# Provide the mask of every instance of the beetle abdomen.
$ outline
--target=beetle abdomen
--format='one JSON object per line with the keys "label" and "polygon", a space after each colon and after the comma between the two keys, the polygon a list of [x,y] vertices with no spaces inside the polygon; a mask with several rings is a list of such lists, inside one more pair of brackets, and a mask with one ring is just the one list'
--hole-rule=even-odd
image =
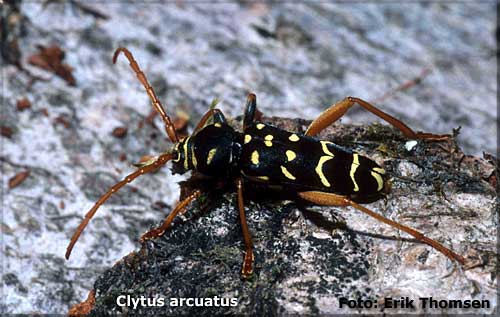
{"label": "beetle abdomen", "polygon": [[243,137],[243,146],[240,161],[240,167],[244,176],[251,179],[270,184],[280,184],[297,191],[317,190],[350,196],[370,196],[378,194],[383,191],[386,182],[385,171],[373,161],[356,153],[343,148],[331,142],[321,141],[311,137],[294,134],[262,123],[258,123],[247,128]]}

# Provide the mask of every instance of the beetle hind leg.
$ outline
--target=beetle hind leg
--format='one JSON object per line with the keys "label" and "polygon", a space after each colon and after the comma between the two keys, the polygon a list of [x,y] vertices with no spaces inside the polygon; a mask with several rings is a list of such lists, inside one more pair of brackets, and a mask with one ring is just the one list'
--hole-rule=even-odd
{"label": "beetle hind leg", "polygon": [[311,123],[306,131],[305,135],[310,136],[314,136],[339,119],[353,106],[357,104],[384,120],[402,132],[404,136],[410,139],[425,139],[435,141],[447,140],[452,136],[448,135],[439,135],[430,133],[416,132],[414,131],[401,121],[379,109],[368,102],[356,97],[348,97],[331,106],[321,114]]}
{"label": "beetle hind leg", "polygon": [[465,264],[465,259],[451,250],[447,248],[438,242],[425,236],[421,233],[411,228],[384,217],[365,207],[354,202],[347,197],[330,193],[315,191],[309,191],[307,192],[299,192],[298,194],[301,198],[319,205],[330,206],[351,206],[365,213],[374,218],[395,228],[403,231],[411,235],[420,241],[432,247],[449,258],[458,262],[463,265]]}

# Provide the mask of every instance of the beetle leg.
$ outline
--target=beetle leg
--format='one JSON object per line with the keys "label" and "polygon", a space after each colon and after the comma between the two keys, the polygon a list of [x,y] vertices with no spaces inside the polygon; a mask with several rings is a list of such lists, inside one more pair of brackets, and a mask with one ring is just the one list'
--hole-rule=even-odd
{"label": "beetle leg", "polygon": [[243,123],[243,130],[244,130],[254,122],[255,115],[256,109],[257,111],[256,100],[256,95],[252,93],[248,94],[248,95],[245,107]]}
{"label": "beetle leg", "polygon": [[451,137],[450,135],[438,135],[429,133],[415,132],[404,123],[367,102],[359,98],[353,97],[348,97],[331,106],[311,123],[306,131],[305,135],[312,136],[316,135],[328,126],[332,124],[346,113],[353,105],[357,104],[381,118],[402,132],[404,136],[410,139],[425,139],[437,141],[441,140],[445,140]]}
{"label": "beetle leg", "polygon": [[262,117],[263,117],[263,113],[257,109],[256,100],[256,95],[252,93],[248,94],[248,95],[245,107],[243,124],[243,128],[244,130],[249,126],[255,121],[261,121]]}
{"label": "beetle leg", "polygon": [[121,188],[128,183],[132,182],[136,178],[142,175],[153,171],[167,163],[170,159],[174,158],[175,155],[171,153],[167,153],[159,156],[156,160],[152,162],[148,165],[143,166],[134,172],[130,174],[121,181],[112,186],[94,205],[87,213],[75,232],[72,237],[66,251],[65,258],[69,259],[71,253],[73,248],[79,237],[91,219],[95,214],[98,209],[112,194],[117,192]]}
{"label": "beetle leg", "polygon": [[380,221],[405,232],[411,235],[420,241],[429,245],[449,258],[458,262],[463,265],[465,264],[465,259],[439,243],[425,236],[421,233],[411,228],[386,218],[363,206],[356,203],[344,196],[318,191],[309,191],[307,192],[299,192],[298,194],[301,198],[319,205],[330,206],[351,206],[359,210]]}
{"label": "beetle leg", "polygon": [[159,237],[164,234],[164,232],[168,229],[175,218],[179,214],[184,212],[187,205],[201,196],[201,190],[194,190],[191,194],[178,204],[171,212],[160,227],[153,229],[143,234],[139,240],[141,243],[148,240]]}
{"label": "beetle leg", "polygon": [[223,114],[220,110],[215,108],[216,109],[209,109],[203,116],[195,128],[193,132],[193,135],[205,126],[206,122],[212,117],[214,118],[214,123],[226,123],[226,120]]}
{"label": "beetle leg", "polygon": [[236,180],[237,193],[238,199],[238,205],[240,218],[242,229],[243,237],[245,245],[245,254],[241,273],[243,278],[249,278],[253,272],[253,264],[254,260],[253,249],[253,244],[251,238],[246,220],[243,197],[243,181],[241,177]]}
{"label": "beetle leg", "polygon": [[132,54],[128,49],[122,47],[116,48],[113,58],[113,63],[115,63],[118,56],[122,51],[128,60],[131,67],[136,74],[138,79],[144,87],[150,99],[153,106],[160,115],[164,122],[165,130],[170,139],[174,143],[178,143],[178,137],[173,124],[170,118],[166,113],[165,110],[160,101],[146,77],[135,60]]}

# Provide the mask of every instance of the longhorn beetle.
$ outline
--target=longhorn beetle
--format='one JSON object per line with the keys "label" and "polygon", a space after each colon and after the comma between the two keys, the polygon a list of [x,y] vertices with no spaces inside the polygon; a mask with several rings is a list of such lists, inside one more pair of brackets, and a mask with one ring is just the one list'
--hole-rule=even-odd
{"label": "longhorn beetle", "polygon": [[[330,142],[316,139],[317,134],[345,114],[348,109],[357,104],[386,121],[398,129],[409,139],[443,140],[451,136],[427,133],[415,132],[402,122],[365,101],[354,97],[348,97],[330,107],[312,122],[303,135],[290,132],[256,121],[256,95],[248,94],[243,121],[243,132],[238,132],[228,124],[222,112],[214,107],[205,113],[191,135],[183,139],[179,139],[172,122],[150,84],[131,53],[125,48],[120,47],[115,52],[113,58],[114,64],[120,53],[124,53],[137,77],[146,90],[153,106],[162,118],[167,135],[174,144],[173,148],[142,164],[138,169],[110,188],[95,204],[85,216],[70,241],[65,256],[68,260],[75,243],[97,210],[112,194],[141,175],[151,172],[172,160],[172,172],[183,174],[191,170],[208,177],[234,181],[245,248],[245,252],[241,274],[245,279],[252,274],[254,258],[252,242],[246,220],[243,195],[245,182],[257,183],[263,186],[277,185],[286,190],[295,193],[297,197],[319,205],[332,206],[351,206],[378,220],[405,232],[434,248],[451,259],[464,265],[465,259],[446,247],[411,228],[386,218],[359,204],[359,202],[373,201],[381,198],[390,192],[390,181],[383,168],[370,159]],[[141,242],[161,236],[171,225],[174,218],[185,210],[186,206],[200,197],[203,191],[195,189],[172,210],[162,225],[143,234],[140,239]]]}

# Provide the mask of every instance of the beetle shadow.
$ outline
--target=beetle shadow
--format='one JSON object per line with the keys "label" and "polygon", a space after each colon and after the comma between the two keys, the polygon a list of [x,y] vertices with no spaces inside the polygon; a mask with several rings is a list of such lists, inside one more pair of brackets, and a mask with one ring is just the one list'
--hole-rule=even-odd
{"label": "beetle shadow", "polygon": [[[313,223],[318,227],[323,229],[329,232],[336,230],[340,230],[348,232],[354,234],[378,239],[394,241],[409,242],[413,243],[426,244],[416,239],[383,235],[384,234],[372,233],[368,232],[354,229],[349,227],[345,221],[340,220],[336,221],[332,221],[328,219],[320,213],[311,210],[307,208],[307,205],[312,205],[304,201],[298,201],[297,208],[301,211],[305,218]],[[334,215],[333,217],[337,219]]]}
{"label": "beetle shadow", "polygon": [[[308,206],[316,206],[297,196],[295,191],[284,190],[277,186],[272,186],[246,182],[244,185],[244,198],[247,205],[249,201],[262,204],[274,204],[278,201],[293,201],[306,219],[310,221],[318,227],[330,232],[337,230],[342,230],[354,234],[378,239],[425,244],[415,238],[410,238],[391,236],[363,231],[350,228],[345,221],[338,219],[333,215],[334,221],[328,219],[320,213],[308,209]],[[199,206],[199,211],[194,214],[189,220],[195,220],[207,214],[214,208],[220,205],[223,200],[226,193],[235,193],[235,185],[231,182],[224,180],[207,178],[197,174],[193,174],[190,178],[179,183],[181,188],[180,195],[181,200],[189,195],[193,190],[198,189],[203,192],[203,198]],[[182,222],[189,221],[184,219]]]}

